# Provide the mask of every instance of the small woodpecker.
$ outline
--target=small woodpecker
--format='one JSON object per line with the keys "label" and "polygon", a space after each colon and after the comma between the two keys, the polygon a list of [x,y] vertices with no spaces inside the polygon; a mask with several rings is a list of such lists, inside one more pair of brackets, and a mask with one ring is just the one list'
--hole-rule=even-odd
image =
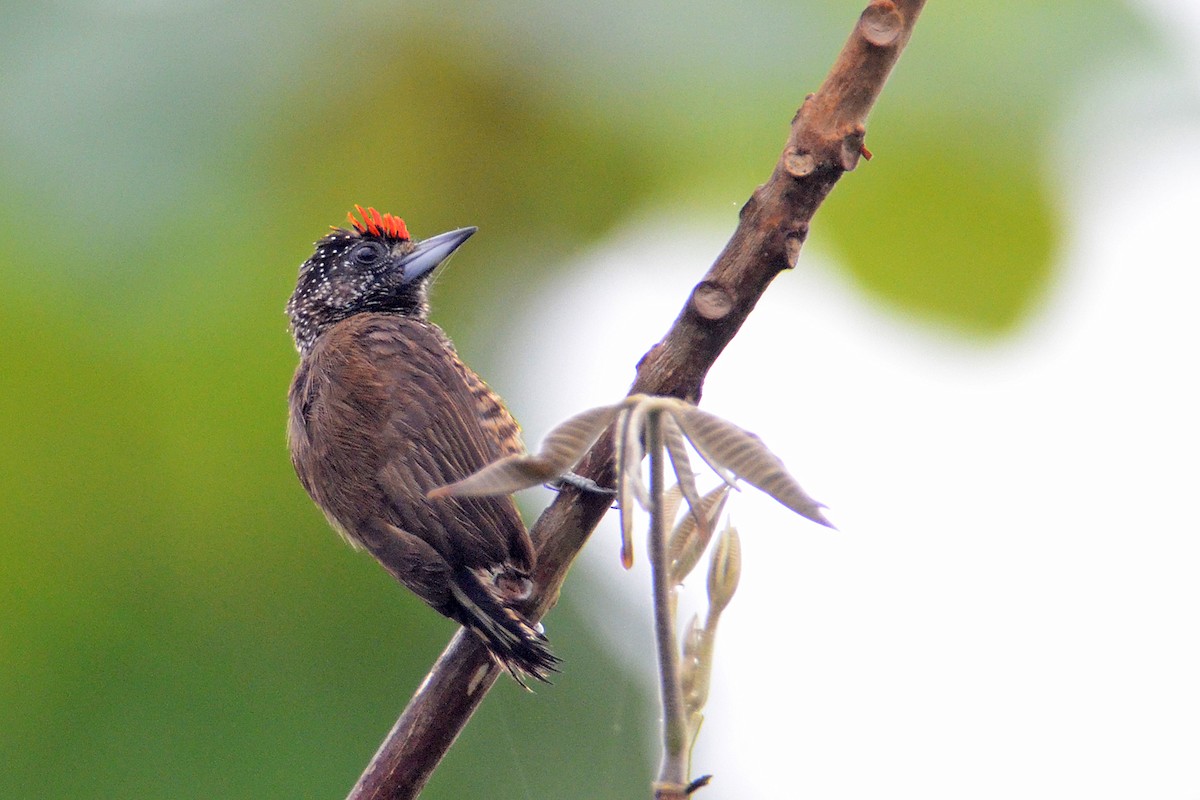
{"label": "small woodpecker", "polygon": [[317,242],[314,254],[300,267],[297,286],[286,308],[300,360],[289,391],[288,437],[293,465],[303,486],[331,523],[352,545],[367,549],[393,576],[438,612],[461,623],[481,638],[497,661],[523,686],[525,675],[545,682],[558,663],[543,635],[519,609],[533,594],[534,548],[511,496],[429,499],[428,491],[463,478],[502,456],[524,452],[518,426],[498,396],[460,360],[450,339],[429,318],[428,288],[433,271],[478,229],[471,226],[414,242],[401,218],[356,206],[360,218],[349,215],[350,228],[336,228]]}

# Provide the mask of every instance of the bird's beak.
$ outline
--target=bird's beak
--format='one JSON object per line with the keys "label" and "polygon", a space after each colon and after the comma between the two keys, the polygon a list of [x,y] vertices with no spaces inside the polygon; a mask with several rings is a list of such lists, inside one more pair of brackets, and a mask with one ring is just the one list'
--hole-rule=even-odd
{"label": "bird's beak", "polygon": [[434,269],[443,262],[472,235],[479,229],[475,227],[466,227],[441,234],[417,242],[412,250],[401,258],[398,263],[403,272],[403,284],[411,283]]}

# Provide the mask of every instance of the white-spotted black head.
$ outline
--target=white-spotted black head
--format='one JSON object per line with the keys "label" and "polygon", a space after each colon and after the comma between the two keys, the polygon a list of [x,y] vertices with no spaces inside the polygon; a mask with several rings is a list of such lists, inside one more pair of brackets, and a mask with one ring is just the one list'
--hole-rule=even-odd
{"label": "white-spotted black head", "polygon": [[417,242],[412,240],[403,220],[390,214],[381,214],[373,208],[355,206],[362,220],[349,213],[350,229],[337,228],[317,242],[314,254],[301,266],[296,288],[286,307],[292,334],[298,349],[306,354],[320,334],[335,323],[359,313],[370,312],[394,313],[424,319],[428,316],[428,285],[434,269],[478,229],[472,227],[455,230]]}

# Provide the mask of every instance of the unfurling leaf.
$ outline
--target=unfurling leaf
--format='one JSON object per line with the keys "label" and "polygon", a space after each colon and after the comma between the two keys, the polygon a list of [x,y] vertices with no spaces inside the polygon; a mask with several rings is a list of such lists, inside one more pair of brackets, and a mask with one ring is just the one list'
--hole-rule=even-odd
{"label": "unfurling leaf", "polygon": [[[693,616],[685,632],[681,648],[681,685],[685,704],[690,716],[697,717],[703,709],[709,696],[717,619],[710,611],[706,622],[701,625],[698,616]],[[698,732],[698,728],[692,727],[693,738]]]}
{"label": "unfurling leaf", "polygon": [[545,438],[538,454],[510,456],[496,461],[458,482],[433,489],[427,494],[431,498],[511,494],[517,491],[549,482],[570,471],[611,423],[621,408],[621,404],[590,409],[573,416],[550,431]]}
{"label": "unfurling leaf", "polygon": [[[701,655],[703,630],[700,626],[699,616],[694,613],[684,631],[681,642],[680,677],[685,703],[695,694],[697,674]],[[689,702],[689,710],[699,710],[692,707]]]}
{"label": "unfurling leaf", "polygon": [[645,456],[643,438],[649,402],[638,402],[630,406],[622,415],[624,422],[622,430],[624,440],[619,468],[622,482],[627,484],[627,490],[631,492],[643,509],[649,510],[650,504],[648,488],[642,478],[641,464]]}
{"label": "unfurling leaf", "polygon": [[617,420],[617,511],[620,518],[620,564],[628,571],[634,564],[634,501],[644,507],[649,507],[649,494],[642,480],[642,458],[647,455],[642,449],[642,421],[646,418],[641,403],[632,403],[626,398],[624,409]]}
{"label": "unfurling leaf", "polygon": [[[663,438],[673,469],[677,477],[679,489],[686,500],[698,528],[707,529],[709,524],[702,507],[695,479],[687,452],[684,436],[675,419],[669,413],[661,415]],[[673,521],[674,516],[666,516],[667,521]]]}
{"label": "unfurling leaf", "polygon": [[739,478],[769,494],[789,509],[819,524],[833,527],[821,512],[822,506],[803,490],[780,461],[757,436],[721,418],[689,405],[681,404],[671,410],[684,433],[703,458],[711,464],[727,469]]}
{"label": "unfurling leaf", "polygon": [[[714,526],[707,524],[703,527],[697,525],[695,515],[690,514],[683,518],[673,531],[668,541],[668,558],[673,582],[680,583],[692,572],[711,540]],[[721,484],[701,498],[698,505],[704,520],[716,520],[720,515],[728,496],[729,488],[728,484]]]}
{"label": "unfurling leaf", "polygon": [[475,473],[455,483],[435,488],[427,493],[428,497],[434,499],[453,496],[459,497],[508,494],[545,483],[559,476],[563,470],[557,465],[546,461],[538,456],[524,455],[513,455],[492,463]]}
{"label": "unfurling leaf", "polygon": [[720,614],[728,604],[737,588],[740,579],[741,557],[740,539],[735,528],[729,525],[720,535],[712,556],[708,578],[708,590],[710,606],[710,615],[714,617]]}
{"label": "unfurling leaf", "polygon": [[618,468],[617,477],[617,508],[621,533],[620,560],[624,569],[628,570],[632,568],[634,559],[633,548],[633,537],[632,492],[623,470],[625,443],[625,435],[629,416],[626,412],[619,417],[615,435],[615,461]]}
{"label": "unfurling leaf", "polygon": [[678,484],[673,485],[665,492],[662,503],[663,517],[668,524],[673,523],[678,514],[678,510],[682,499],[682,493]]}
{"label": "unfurling leaf", "polygon": [[566,473],[579,462],[621,410],[622,404],[592,408],[573,416],[551,430],[543,440],[538,457],[561,468],[559,474]]}

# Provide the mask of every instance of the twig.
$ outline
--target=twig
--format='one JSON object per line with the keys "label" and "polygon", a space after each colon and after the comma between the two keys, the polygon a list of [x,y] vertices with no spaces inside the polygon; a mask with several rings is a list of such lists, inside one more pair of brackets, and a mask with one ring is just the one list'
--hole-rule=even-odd
{"label": "twig", "polygon": [[[660,394],[698,401],[708,371],[779,271],[794,267],[814,213],[842,174],[854,168],[863,150],[866,118],[911,33],[925,0],[874,0],[863,13],[819,91],[808,97],[794,118],[789,139],[769,180],[757,189],[741,211],[739,225],[722,253],[693,291],[666,336],[641,359],[631,393]],[[347,800],[398,800],[415,797],[499,673],[484,650],[470,635],[456,634],[352,791]],[[554,605],[570,565],[609,506],[608,498],[564,489],[531,530],[539,554],[534,580],[541,589],[529,612],[539,618]],[[605,435],[575,471],[605,486],[613,485],[613,440]]]}
{"label": "twig", "polygon": [[663,751],[659,774],[655,786],[655,797],[664,800],[683,797],[687,781],[688,727],[680,680],[680,660],[674,622],[673,583],[670,561],[667,550],[667,521],[664,514],[663,501],[666,491],[664,483],[662,411],[650,411],[646,420],[646,442],[650,465],[650,529],[648,555],[651,564],[655,615],[655,627],[660,673],[660,687],[663,709]]}

